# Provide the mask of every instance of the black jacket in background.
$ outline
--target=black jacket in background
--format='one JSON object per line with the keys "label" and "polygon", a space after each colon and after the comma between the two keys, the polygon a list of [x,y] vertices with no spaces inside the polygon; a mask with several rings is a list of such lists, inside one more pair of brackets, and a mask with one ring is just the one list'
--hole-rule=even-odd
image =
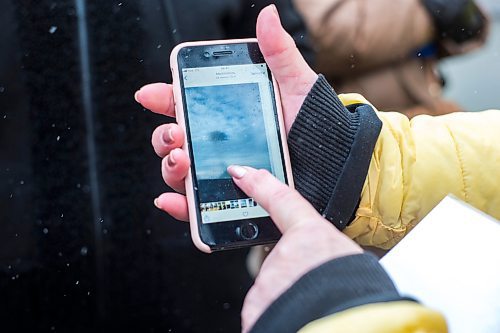
{"label": "black jacket in background", "polygon": [[[233,251],[209,255],[202,254],[192,245],[187,224],[177,222],[154,208],[152,201],[156,195],[167,190],[161,178],[160,161],[150,147],[150,136],[154,128],[167,119],[142,110],[133,100],[133,93],[144,83],[170,80],[168,64],[170,50],[178,41],[250,37],[255,35],[255,20],[260,9],[271,1],[183,0],[101,1],[97,0],[51,1],[5,0],[0,11],[0,214],[0,287],[1,293],[0,328],[3,332],[32,330],[37,331],[81,332],[109,330],[179,332],[234,332],[240,329],[239,313],[244,295],[251,283],[245,269],[245,251]],[[288,1],[276,1],[283,23],[310,61],[303,25]]]}

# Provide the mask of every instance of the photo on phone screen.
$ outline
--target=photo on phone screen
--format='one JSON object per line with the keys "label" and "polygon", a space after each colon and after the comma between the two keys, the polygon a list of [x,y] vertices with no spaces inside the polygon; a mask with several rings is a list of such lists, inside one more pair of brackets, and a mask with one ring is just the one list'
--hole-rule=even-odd
{"label": "photo on phone screen", "polygon": [[182,68],[182,76],[187,117],[195,174],[195,183],[199,208],[203,224],[263,217],[269,216],[266,211],[244,193],[235,185],[227,171],[228,165],[241,165],[266,170],[285,183],[285,172],[279,137],[279,129],[277,120],[272,83],[266,63],[258,63],[186,68]]}

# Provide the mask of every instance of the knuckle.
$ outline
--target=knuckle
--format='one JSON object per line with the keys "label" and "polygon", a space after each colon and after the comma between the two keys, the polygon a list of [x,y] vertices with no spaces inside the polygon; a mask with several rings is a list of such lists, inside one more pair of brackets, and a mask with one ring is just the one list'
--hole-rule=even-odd
{"label": "knuckle", "polygon": [[289,257],[290,253],[290,249],[288,245],[285,243],[281,243],[280,246],[275,249],[275,252],[278,258],[285,258]]}
{"label": "knuckle", "polygon": [[287,187],[285,185],[279,184],[278,186],[273,189],[269,196],[269,199],[277,205],[280,203],[292,202],[293,196],[293,192]]}
{"label": "knuckle", "polygon": [[268,170],[264,169],[257,169],[254,175],[254,181],[260,183],[266,182],[267,180],[271,175]]}
{"label": "knuckle", "polygon": [[259,169],[252,172],[251,176],[246,183],[247,193],[249,195],[257,198],[261,200],[266,200],[266,196],[262,198],[262,192],[264,188],[267,188],[271,174],[265,169]]}

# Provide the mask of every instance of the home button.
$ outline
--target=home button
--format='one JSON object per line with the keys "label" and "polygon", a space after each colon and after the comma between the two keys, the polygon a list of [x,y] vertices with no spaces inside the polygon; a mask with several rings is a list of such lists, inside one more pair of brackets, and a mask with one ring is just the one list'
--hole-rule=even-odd
{"label": "home button", "polygon": [[258,235],[258,227],[252,223],[248,222],[249,223],[244,223],[236,228],[236,232],[238,236],[245,240],[251,240],[255,239]]}

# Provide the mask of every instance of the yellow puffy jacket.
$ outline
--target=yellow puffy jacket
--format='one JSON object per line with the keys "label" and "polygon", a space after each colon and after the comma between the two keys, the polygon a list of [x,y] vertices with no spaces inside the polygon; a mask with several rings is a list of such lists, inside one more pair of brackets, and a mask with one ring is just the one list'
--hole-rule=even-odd
{"label": "yellow puffy jacket", "polygon": [[405,301],[396,301],[398,302],[378,303],[360,306],[331,315],[317,320],[310,323],[301,329],[298,333],[322,333],[331,332],[354,333],[362,332],[365,333],[444,333],[448,332],[446,321],[440,313],[413,302]]}
{"label": "yellow puffy jacket", "polygon": [[[393,112],[378,112],[378,116],[384,124],[375,147],[355,218],[344,232],[361,245],[373,246],[385,249],[391,248],[448,194],[452,194],[493,217],[500,219],[500,110],[491,110],[482,112],[456,113],[435,117],[422,115],[409,120],[406,116]],[[359,94],[338,95],[344,105],[363,103],[369,103]]]}

